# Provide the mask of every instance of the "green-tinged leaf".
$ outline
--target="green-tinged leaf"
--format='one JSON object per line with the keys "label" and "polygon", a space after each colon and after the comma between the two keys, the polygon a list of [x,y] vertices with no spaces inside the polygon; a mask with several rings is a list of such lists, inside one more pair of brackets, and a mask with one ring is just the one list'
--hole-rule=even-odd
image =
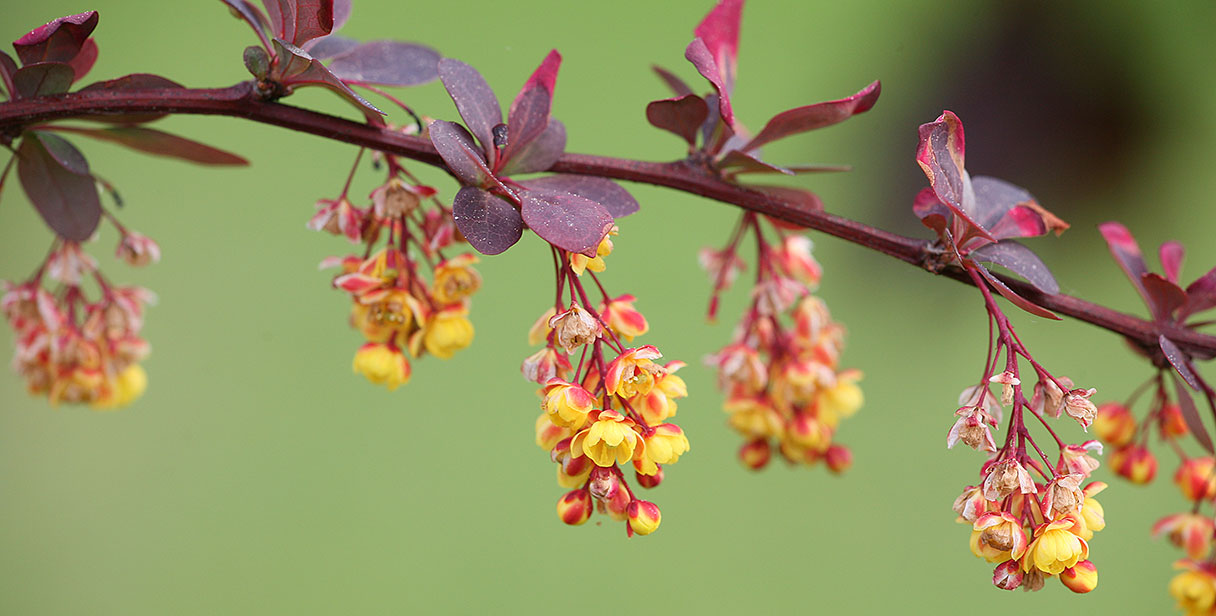
{"label": "green-tinged leaf", "polygon": [[272,41],[279,63],[271,78],[288,88],[315,85],[328,88],[361,109],[369,123],[382,125],[384,113],[352,90],[320,62],[295,45],[277,38]]}
{"label": "green-tinged leaf", "polygon": [[43,144],[49,135],[33,132],[22,139],[18,152],[17,172],[22,186],[29,199],[46,223],[58,235],[70,241],[82,241],[89,238],[97,228],[101,215],[101,205],[94,180],[91,175],[77,173],[62,165]]}
{"label": "green-tinged leaf", "polygon": [[59,94],[67,92],[75,78],[75,72],[69,64],[57,62],[43,62],[25,66],[17,70],[13,76],[13,84],[14,98],[34,98],[40,96]]}
{"label": "green-tinged leaf", "polygon": [[54,126],[52,130],[77,134],[122,145],[129,148],[155,155],[174,158],[203,165],[230,166],[246,166],[249,162],[241,156],[201,143],[165,132],[149,128],[128,126],[124,127],[94,128]]}

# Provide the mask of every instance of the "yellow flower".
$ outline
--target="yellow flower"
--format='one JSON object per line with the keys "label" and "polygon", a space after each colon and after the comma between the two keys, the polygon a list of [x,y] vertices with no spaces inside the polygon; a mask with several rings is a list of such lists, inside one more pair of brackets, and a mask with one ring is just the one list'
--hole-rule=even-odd
{"label": "yellow flower", "polygon": [[659,471],[657,464],[674,464],[681,455],[689,450],[690,444],[682,429],[673,424],[662,424],[654,427],[652,434],[644,438],[644,446],[635,457],[635,468],[641,475],[653,475]]}
{"label": "yellow flower", "polygon": [[565,427],[554,425],[549,419],[548,413],[541,413],[538,417],[535,424],[536,438],[536,444],[541,448],[547,451],[551,451],[559,442],[571,436],[573,431]]}
{"label": "yellow flower", "polygon": [[632,341],[635,337],[646,333],[649,328],[647,320],[632,304],[637,300],[634,296],[626,294],[601,304],[599,311],[602,318],[616,333],[628,341]]}
{"label": "yellow flower", "polygon": [[1048,575],[1057,575],[1067,568],[1073,567],[1088,556],[1088,547],[1086,542],[1069,530],[1075,525],[1075,520],[1070,516],[1060,520],[1040,525],[1035,532],[1036,537],[1027,550],[1022,563],[1023,571],[1028,572],[1034,567]]}
{"label": "yellow flower", "polygon": [[391,391],[408,382],[411,374],[410,364],[400,350],[389,344],[368,342],[357,351],[352,366],[354,372],[362,374],[373,384],[384,385]]}
{"label": "yellow flower", "polygon": [[603,258],[611,253],[613,246],[610,236],[618,234],[619,229],[615,224],[601,241],[597,247],[596,256],[591,258],[579,253],[570,253],[569,258],[571,269],[580,277],[586,269],[595,272],[601,272],[605,270],[606,266]]}
{"label": "yellow flower", "polygon": [[626,463],[634,456],[634,452],[640,441],[632,422],[616,411],[602,410],[594,423],[576,434],[571,444],[572,456],[584,455],[591,459],[598,466],[605,467]]}
{"label": "yellow flower", "polygon": [[655,376],[663,374],[663,369],[650,361],[662,356],[655,347],[648,345],[639,348],[629,349],[612,361],[606,368],[605,385],[609,394],[616,394],[626,398],[631,398],[637,395],[645,395],[651,392],[655,384]]}
{"label": "yellow flower", "polygon": [[982,514],[974,523],[970,543],[971,550],[975,555],[993,563],[1019,559],[1028,549],[1026,536],[1020,521],[1007,512]]}
{"label": "yellow flower", "polygon": [[725,402],[723,408],[730,414],[728,421],[730,426],[744,435],[751,437],[770,437],[781,438],[784,434],[784,423],[779,413],[763,397],[736,395],[732,394]]}
{"label": "yellow flower", "polygon": [[593,409],[596,400],[588,391],[583,388],[555,378],[550,380],[543,390],[544,400],[542,406],[548,416],[549,421],[556,425],[578,430],[583,426],[586,421],[588,413]]}
{"label": "yellow flower", "polygon": [[653,388],[648,394],[636,397],[630,401],[634,409],[640,412],[644,420],[649,424],[653,425],[661,423],[676,414],[678,406],[675,400],[688,396],[687,386],[682,378],[673,373],[684,365],[683,361],[672,361],[665,365],[664,372],[656,377]]}
{"label": "yellow flower", "polygon": [[433,298],[441,305],[448,305],[460,302],[474,293],[480,288],[482,280],[478,272],[470,266],[478,261],[477,257],[471,253],[467,253],[444,261],[435,268],[434,273]]}
{"label": "yellow flower", "polygon": [[1108,486],[1103,482],[1092,482],[1084,488],[1083,492],[1085,497],[1083,501],[1078,519],[1078,536],[1087,541],[1092,539],[1094,532],[1105,529],[1104,510],[1101,504],[1093,497]]}
{"label": "yellow flower", "polygon": [[854,414],[862,405],[865,398],[857,382],[861,377],[861,372],[854,370],[847,370],[838,374],[835,385],[822,390],[818,399],[818,406],[821,416],[826,416],[846,418]]}
{"label": "yellow flower", "polygon": [[369,342],[389,342],[398,333],[408,333],[416,329],[415,323],[420,323],[424,320],[422,307],[415,298],[402,289],[381,289],[364,294],[353,305],[351,315],[351,324],[361,332]]}
{"label": "yellow flower", "polygon": [[449,359],[458,351],[470,345],[474,336],[474,329],[472,324],[466,317],[468,311],[462,306],[446,309],[438,313],[426,324],[424,338],[425,347],[428,352],[442,359]]}
{"label": "yellow flower", "polygon": [[541,315],[529,330],[528,339],[529,345],[535,346],[545,341],[549,334],[552,328],[549,324],[550,319],[556,314],[556,308],[549,308],[546,312]]}
{"label": "yellow flower", "polygon": [[139,364],[131,364],[117,375],[115,379],[111,381],[98,399],[93,402],[93,407],[100,410],[120,408],[133,402],[143,394],[147,386],[147,373]]}
{"label": "yellow flower", "polygon": [[1175,566],[1188,569],[1171,580],[1169,584],[1169,591],[1178,602],[1179,609],[1189,616],[1197,616],[1211,614],[1216,602],[1216,577],[1206,568],[1188,561],[1181,561]]}

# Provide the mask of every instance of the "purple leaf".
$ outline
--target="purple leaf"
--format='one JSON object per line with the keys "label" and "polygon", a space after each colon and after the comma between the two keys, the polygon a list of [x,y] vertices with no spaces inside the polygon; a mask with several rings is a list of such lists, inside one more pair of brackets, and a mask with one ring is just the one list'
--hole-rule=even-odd
{"label": "purple leaf", "polygon": [[656,65],[652,65],[652,69],[664,82],[673,92],[676,97],[686,96],[694,93],[693,90],[679,77],[670,71],[662,67]]}
{"label": "purple leaf", "polygon": [[361,44],[355,39],[332,34],[327,36],[312,40],[302,48],[306,50],[311,56],[317,59],[324,60],[330,59],[353,50]]}
{"label": "purple leaf", "polygon": [[384,113],[352,90],[317,60],[301,49],[276,37],[272,42],[279,61],[272,78],[287,87],[307,85],[316,85],[330,89],[361,109],[369,123],[376,124],[382,123],[381,117]]}
{"label": "purple leaf", "polygon": [[499,170],[499,174],[506,175],[533,173],[548,170],[561,156],[564,152],[566,143],[566,132],[563,123],[550,117],[549,123],[544,132],[537,138],[512,155],[510,159],[505,162]]}
{"label": "purple leaf", "polygon": [[68,63],[79,54],[83,46],[98,23],[98,14],[96,10],[84,13],[58,18],[30,32],[13,42],[13,46],[22,64],[26,66],[36,63],[47,62],[55,62]]}
{"label": "purple leaf", "polygon": [[[182,88],[182,85],[161,76],[150,74],[137,73],[111,80],[96,82],[79,90],[79,92],[90,91],[131,91],[178,88]],[[133,114],[119,114],[82,116],[81,119],[114,124],[139,124],[165,117],[165,113],[137,113]]]}
{"label": "purple leaf", "polygon": [[970,179],[974,197],[973,218],[997,240],[1018,237],[1034,237],[1053,231],[1059,234],[1068,228],[1068,224],[1040,206],[1031,194],[1022,188],[1000,179],[984,176],[976,176]]}
{"label": "purple leaf", "polygon": [[[90,175],[76,173],[60,164],[43,143],[64,140],[31,130],[22,140],[18,153],[17,169],[19,178],[26,194],[46,223],[58,235],[70,241],[82,241],[89,238],[98,226],[101,214],[101,206],[94,180]],[[62,144],[56,142],[55,147],[61,149]]]}
{"label": "purple leaf", "polygon": [[332,14],[333,16],[333,24],[331,32],[336,32],[342,28],[349,19],[352,9],[352,4],[351,0],[333,0]]}
{"label": "purple leaf", "polygon": [[561,64],[561,55],[555,50],[551,50],[524,85],[510,107],[508,118],[508,138],[497,165],[501,166],[504,160],[509,161],[518,152],[540,136],[550,122],[550,112],[557,74]]}
{"label": "purple leaf", "polygon": [[571,252],[593,256],[598,246],[613,224],[613,218],[604,207],[593,201],[570,193],[529,191],[521,192],[521,210],[523,221],[541,238],[558,247]]}
{"label": "purple leaf", "polygon": [[1141,250],[1133,237],[1126,227],[1119,223],[1113,221],[1100,224],[1098,228],[1108,245],[1111,254],[1140,294],[1152,313],[1156,315],[1157,311],[1142,281],[1142,276],[1148,272]]}
{"label": "purple leaf", "polygon": [[701,38],[695,38],[687,47],[685,51],[685,58],[693,64],[701,75],[707,79],[714,88],[718,96],[718,103],[720,116],[727,125],[737,132],[735,128],[735,121],[729,99],[729,92],[717,65],[712,55]]}
{"label": "purple leaf", "polygon": [[1159,251],[1160,260],[1162,264],[1166,279],[1175,284],[1179,284],[1179,279],[1180,271],[1185,252],[1184,248],[1179,242],[1173,241],[1168,241],[1161,245]]}
{"label": "purple leaf", "polygon": [[985,268],[981,265],[976,264],[977,269],[1000,294],[1012,303],[1023,310],[1037,316],[1055,320],[1061,320],[1061,318],[1050,311],[1020,296],[1001,281]]}
{"label": "purple leaf", "polygon": [[965,141],[962,123],[954,113],[947,110],[933,122],[919,126],[919,143],[916,160],[928,179],[934,191],[942,202],[960,215],[974,222],[971,215],[973,197],[969,195],[969,179],[964,168]]}
{"label": "purple leaf", "polygon": [[139,127],[83,128],[78,127],[54,126],[53,130],[78,134],[100,140],[116,143],[132,149],[160,156],[175,158],[204,165],[229,166],[246,166],[249,162],[238,155],[178,136],[154,129]]}
{"label": "purple leaf", "polygon": [[1159,345],[1165,357],[1178,374],[1192,389],[1199,390],[1200,386],[1199,382],[1194,373],[1189,358],[1168,338],[1164,335],[1159,335]]}
{"label": "purple leaf", "polygon": [[792,170],[768,163],[749,153],[738,150],[731,150],[718,161],[714,165],[717,169],[730,172],[729,175],[735,175],[748,172],[757,173],[778,173],[786,175],[795,175]]}
{"label": "purple leaf", "polygon": [[1201,446],[1210,454],[1215,453],[1211,437],[1201,419],[1193,399],[1182,382],[1175,378],[1173,380],[1175,387],[1176,395],[1181,412],[1187,426]]}
{"label": "purple leaf", "polygon": [[469,243],[482,254],[493,255],[504,252],[518,241],[522,235],[523,221],[518,210],[508,202],[479,188],[466,186],[458,191],[453,202],[453,216],[456,226]]}
{"label": "purple leaf", "polygon": [[694,31],[694,35],[703,40],[707,49],[710,53],[722,74],[722,79],[728,92],[733,90],[737,69],[738,42],[743,0],[720,0]]}
{"label": "purple leaf", "polygon": [[528,190],[543,193],[551,193],[555,192],[572,194],[600,204],[614,219],[624,217],[639,210],[639,204],[625,188],[610,180],[601,177],[567,174],[556,174],[528,180],[520,183]]}
{"label": "purple leaf", "polygon": [[41,130],[35,133],[50,156],[54,159],[56,163],[73,173],[79,175],[90,175],[89,165],[83,154],[65,139],[53,134]]}
{"label": "purple leaf", "polygon": [[1165,319],[1171,319],[1174,312],[1184,305],[1187,301],[1187,295],[1181,288],[1157,274],[1152,272],[1142,275],[1142,283],[1147,293],[1152,299],[1152,306],[1156,309],[1155,316]]}
{"label": "purple leaf", "polygon": [[832,125],[869,110],[876,103],[881,91],[880,81],[875,81],[848,98],[800,107],[783,112],[770,119],[763,129],[745,146],[739,149],[746,151],[751,151],[765,144],[793,135]]}
{"label": "purple leaf", "polygon": [[487,154],[487,161],[493,167],[497,154],[493,138],[493,128],[503,122],[499,103],[492,90],[478,71],[467,64],[450,58],[444,58],[439,61],[438,68],[439,76],[469,131],[475,136]]}
{"label": "purple leaf", "polygon": [[646,116],[650,124],[656,127],[673,133],[684,139],[690,147],[694,146],[698,131],[707,118],[709,112],[708,107],[703,99],[693,94],[688,94],[675,98],[654,101],[648,104],[646,110]]}
{"label": "purple leaf", "polygon": [[477,186],[485,184],[491,175],[481,152],[474,143],[472,137],[462,126],[449,122],[438,120],[429,125],[429,133],[431,141],[451,172],[464,184]]}
{"label": "purple leaf", "polygon": [[95,63],[99,53],[97,43],[91,38],[86,40],[82,47],[80,52],[68,63],[72,68],[74,73],[74,80],[78,80],[84,77],[91,69]]}
{"label": "purple leaf", "polygon": [[1214,268],[1187,286],[1188,302],[1183,311],[1181,318],[1216,307],[1216,268]]}
{"label": "purple leaf", "polygon": [[330,34],[334,29],[334,0],[263,0],[274,36],[297,47],[310,40]]}
{"label": "purple leaf", "polygon": [[40,96],[53,95],[67,92],[75,78],[75,73],[69,64],[58,62],[44,62],[40,63],[29,64],[18,70],[13,77],[14,94],[16,98],[34,98]]}
{"label": "purple leaf", "polygon": [[414,86],[438,79],[438,64],[440,57],[436,51],[428,47],[416,44],[385,40],[365,43],[335,57],[329,66],[329,70],[345,81],[394,86]]}
{"label": "purple leaf", "polygon": [[10,98],[15,98],[14,93],[15,92],[12,80],[15,73],[18,69],[16,63],[7,53],[0,51],[0,80],[3,84],[4,90]]}
{"label": "purple leaf", "polygon": [[254,31],[260,35],[265,34],[267,30],[271,28],[269,20],[264,13],[255,6],[244,0],[220,0],[228,5],[237,16],[248,24]]}
{"label": "purple leaf", "polygon": [[970,256],[977,261],[994,263],[1003,267],[1020,276],[1044,293],[1054,294],[1059,292],[1059,286],[1048,268],[1035,253],[1023,245],[1011,240],[985,245],[971,252]]}

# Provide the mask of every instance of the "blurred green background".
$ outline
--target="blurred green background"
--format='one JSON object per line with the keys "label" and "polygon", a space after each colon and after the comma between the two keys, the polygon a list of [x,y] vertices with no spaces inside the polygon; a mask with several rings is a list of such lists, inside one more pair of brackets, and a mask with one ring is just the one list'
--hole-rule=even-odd
{"label": "blurred green background", "polygon": [[[194,167],[77,139],[95,170],[122,190],[122,221],[161,242],[163,263],[140,271],[114,263],[110,228],[92,246],[109,277],[155,289],[161,300],[147,318],[149,390],[135,406],[109,415],[28,398],[13,373],[0,372],[0,614],[271,614],[739,612],[908,613],[1164,613],[1172,608],[1166,587],[1177,552],[1148,536],[1152,521],[1186,506],[1169,481],[1175,463],[1164,450],[1157,484],[1143,489],[1118,481],[1102,497],[1109,526],[1090,544],[1101,586],[1083,598],[1052,582],[1042,593],[1003,593],[990,586],[991,567],[968,553],[968,528],[954,523],[951,500],[978,477],[979,454],[943,447],[958,392],[980,373],[986,336],[979,293],[833,239],[814,235],[826,272],[820,293],[851,331],[844,363],[864,370],[867,404],[838,434],[857,460],[845,477],[777,464],[758,474],[741,469],[704,356],[726,343],[742,299],[733,294],[716,326],[702,319],[708,284],[694,261],[698,247],[723,243],[735,214],[730,207],[651,187],[631,186],[644,209],[624,222],[606,277],[612,291],[634,293],[653,328],[643,340],[693,365],[682,374],[692,390],[678,417],[694,447],[649,497],[663,509],[660,532],[627,541],[619,524],[566,528],[555,517],[554,467],[532,441],[537,399],[518,373],[527,329],[552,292],[547,256],[533,236],[480,266],[486,284],[474,300],[475,346],[449,361],[421,360],[408,387],[390,393],[349,372],[359,336],[346,325],[347,302],[315,264],[349,248],[342,240],[303,229],[317,199],[337,195],[355,148],[230,118],[176,117],[159,126],[240,152],[253,166],[236,170]],[[1150,249],[1177,238],[1190,250],[1188,280],[1216,263],[1211,196],[1216,190],[1216,87],[1210,77],[1216,9],[1210,2],[1150,3],[974,3],[862,1],[846,3],[753,2],[745,11],[735,112],[753,129],[784,108],[845,96],[880,77],[884,94],[874,110],[845,124],[768,147],[769,161],[853,164],[853,173],[799,179],[822,195],[830,210],[891,229],[925,236],[908,207],[923,178],[913,159],[917,126],[950,107],[967,123],[968,169],[1026,185],[1046,206],[1075,225],[1063,238],[1031,241],[1068,292],[1142,315],[1138,299],[1106,253],[1094,224],[1117,217]],[[681,53],[711,2],[464,2],[457,5],[357,0],[347,36],[417,40],[475,65],[507,102],[550,47],[564,53],[554,112],[570,129],[569,151],[665,160],[680,157],[681,143],[645,124],[644,104],[667,93],[648,68],[654,61],[694,78]],[[47,1],[4,6],[1,36],[11,39],[54,17],[98,8],[101,56],[89,80],[151,71],[200,88],[247,79],[240,57],[254,38],[219,2]],[[1076,322],[1051,323],[1017,314],[1016,324],[1040,362],[1111,399],[1122,399],[1149,372],[1116,337]],[[0,278],[24,279],[46,251],[50,236],[13,181],[0,204]],[[432,84],[401,94],[423,114],[455,119],[440,85]],[[303,92],[290,102],[352,116],[353,110],[324,92]],[[432,171],[416,168],[450,196],[454,187]],[[375,176],[364,168],[355,193],[372,188]],[[1069,439],[1086,438],[1075,425],[1059,425]]]}

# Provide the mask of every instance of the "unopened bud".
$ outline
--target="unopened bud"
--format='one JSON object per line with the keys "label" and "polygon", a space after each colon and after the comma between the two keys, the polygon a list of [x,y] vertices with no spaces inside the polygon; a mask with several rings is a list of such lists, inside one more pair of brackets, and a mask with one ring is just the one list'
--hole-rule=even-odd
{"label": "unopened bud", "polygon": [[852,454],[850,449],[845,446],[839,445],[833,445],[826,450],[825,459],[828,469],[835,474],[841,474],[847,470],[852,466]]}
{"label": "unopened bud", "polygon": [[646,475],[639,472],[635,473],[637,482],[641,487],[649,489],[656,487],[662,482],[664,474],[663,469],[661,465],[656,465],[657,471],[651,475]]}
{"label": "unopened bud", "polygon": [[1135,436],[1137,427],[1137,422],[1127,407],[1122,404],[1113,402],[1100,405],[1093,425],[1097,435],[1100,439],[1116,447],[1120,447],[1131,443]]}
{"label": "unopened bud", "polygon": [[762,438],[753,440],[743,444],[738,451],[738,456],[741,463],[745,466],[753,470],[759,470],[765,467],[769,462],[771,458],[771,447],[767,439]]}
{"label": "unopened bud", "polygon": [[1061,582],[1068,588],[1074,592],[1079,593],[1087,593],[1096,588],[1098,581],[1096,566],[1090,560],[1082,560],[1073,567],[1064,569],[1060,575]]}
{"label": "unopened bud", "polygon": [[585,490],[579,489],[566,493],[557,503],[556,509],[559,518],[568,525],[581,525],[589,519],[592,511],[592,502],[590,494]]}
{"label": "unopened bud", "polygon": [[621,483],[620,478],[615,471],[615,468],[597,467],[591,471],[588,487],[592,496],[597,499],[611,499],[618,493]]}
{"label": "unopened bud", "polygon": [[132,266],[143,266],[153,263],[159,262],[161,255],[158,244],[150,238],[135,232],[124,233],[116,250],[116,256]]}
{"label": "unopened bud", "polygon": [[1216,466],[1216,461],[1211,457],[1190,458],[1181,463],[1174,476],[1174,481],[1186,499],[1193,502],[1210,500],[1216,497],[1216,475],[1213,474]]}
{"label": "unopened bud", "polygon": [[657,505],[648,501],[640,500],[635,500],[629,503],[627,511],[629,527],[632,532],[641,535],[647,535],[657,530],[661,521],[661,514]]}
{"label": "unopened bud", "polygon": [[1145,447],[1132,444],[1117,449],[1110,455],[1109,460],[1110,467],[1117,474],[1136,484],[1147,484],[1153,480],[1157,471],[1157,461],[1151,452]]}

